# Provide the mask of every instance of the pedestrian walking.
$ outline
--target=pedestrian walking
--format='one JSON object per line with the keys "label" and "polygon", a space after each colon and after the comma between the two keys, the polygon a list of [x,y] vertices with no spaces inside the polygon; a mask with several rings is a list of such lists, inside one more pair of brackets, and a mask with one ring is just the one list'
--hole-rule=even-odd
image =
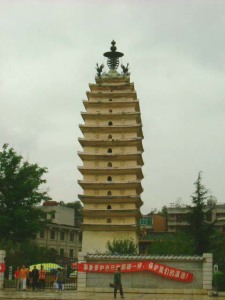
{"label": "pedestrian walking", "polygon": [[118,267],[116,272],[114,274],[114,300],[116,297],[117,293],[117,289],[119,289],[121,298],[124,298],[123,293],[123,291],[121,279],[121,269],[122,268]]}
{"label": "pedestrian walking", "polygon": [[34,266],[32,271],[31,272],[32,289],[34,291],[38,288],[39,272],[39,270],[35,267],[37,266]]}
{"label": "pedestrian walking", "polygon": [[46,273],[46,272],[41,264],[41,270],[39,272],[39,287],[40,289],[44,289],[45,287]]}
{"label": "pedestrian walking", "polygon": [[61,269],[59,267],[57,270],[56,277],[56,281],[58,285],[58,290],[59,292],[63,290],[62,287],[62,286],[64,279],[64,275]]}
{"label": "pedestrian walking", "polygon": [[25,266],[24,264],[20,270],[19,275],[20,283],[20,287],[22,291],[26,291],[26,285],[28,274],[27,268]]}
{"label": "pedestrian walking", "polygon": [[29,266],[27,269],[27,279],[26,284],[28,290],[31,286],[31,272]]}
{"label": "pedestrian walking", "polygon": [[20,268],[18,266],[14,273],[15,284],[16,290],[19,290],[20,286],[20,280],[19,276],[20,272]]}

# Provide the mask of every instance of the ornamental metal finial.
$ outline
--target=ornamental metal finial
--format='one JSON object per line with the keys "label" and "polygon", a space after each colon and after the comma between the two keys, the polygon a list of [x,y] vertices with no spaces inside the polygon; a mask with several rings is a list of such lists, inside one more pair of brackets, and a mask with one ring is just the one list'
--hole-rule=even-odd
{"label": "ornamental metal finial", "polygon": [[116,70],[118,68],[119,62],[119,57],[122,57],[124,54],[115,50],[117,50],[117,47],[115,46],[116,42],[114,40],[111,42],[111,46],[112,45],[110,49],[112,51],[106,52],[105,51],[104,56],[108,58],[107,60],[107,64],[110,70]]}
{"label": "ornamental metal finial", "polygon": [[122,74],[123,76],[127,76],[130,75],[129,70],[129,64],[128,62],[126,68],[122,63],[121,66],[122,70]]}
{"label": "ornamental metal finial", "polygon": [[104,67],[104,66],[102,63],[99,67],[98,63],[96,64],[97,76],[100,77],[101,77],[101,74]]}

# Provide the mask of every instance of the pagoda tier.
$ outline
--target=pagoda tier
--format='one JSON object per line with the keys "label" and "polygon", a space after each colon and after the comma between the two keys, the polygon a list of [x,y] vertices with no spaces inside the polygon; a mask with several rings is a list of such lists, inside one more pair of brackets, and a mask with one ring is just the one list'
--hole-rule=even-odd
{"label": "pagoda tier", "polygon": [[142,202],[140,195],[143,191],[141,181],[143,178],[142,167],[143,163],[142,154],[144,150],[142,144],[143,135],[139,101],[134,87],[134,83],[130,82],[129,74],[125,73],[121,75],[115,70],[117,64],[115,59],[109,63],[110,71],[106,74],[101,75],[101,69],[98,69],[98,76],[95,78],[96,84],[89,84],[90,91],[87,91],[87,100],[83,100],[83,104],[86,111],[81,113],[84,123],[79,125],[83,137],[79,138],[79,142],[84,151],[77,152],[84,165],[77,167],[84,179],[77,181],[83,190],[83,194],[78,196],[83,203],[83,252],[105,251],[107,241],[116,238],[121,238],[123,239],[132,238],[136,243],[138,238],[138,228],[139,220],[141,216],[140,209]]}
{"label": "pagoda tier", "polygon": [[78,167],[78,168],[82,175],[87,175],[91,174],[98,175],[111,175],[132,174],[136,175],[139,180],[142,179],[143,179],[143,175],[142,170],[140,166],[136,166],[138,167],[114,167],[116,168],[110,167],[101,168],[99,167],[94,168],[88,167]]}
{"label": "pagoda tier", "polygon": [[101,204],[107,201],[107,203],[112,203],[110,202],[117,203],[121,203],[121,201],[124,203],[135,203],[137,207],[141,207],[143,203],[140,197],[141,196],[136,195],[134,196],[130,195],[126,196],[111,196],[107,195],[107,196],[99,196],[78,195],[79,199],[85,204],[93,204],[91,203]]}
{"label": "pagoda tier", "polygon": [[141,152],[137,153],[128,153],[124,154],[122,153],[114,154],[110,153],[102,154],[93,154],[81,152],[78,152],[79,157],[85,162],[88,161],[124,161],[126,158],[126,161],[136,161],[137,164],[141,166],[143,166],[144,163],[142,157]]}

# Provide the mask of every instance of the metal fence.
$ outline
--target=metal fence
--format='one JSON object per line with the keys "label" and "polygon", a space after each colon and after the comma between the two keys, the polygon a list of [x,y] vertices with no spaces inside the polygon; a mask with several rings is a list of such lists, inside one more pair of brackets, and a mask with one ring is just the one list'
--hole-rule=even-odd
{"label": "metal fence", "polygon": [[[57,289],[58,287],[56,280],[57,269],[60,268],[63,276],[63,289],[68,290],[77,290],[77,270],[73,268],[74,260],[68,260],[63,259],[55,263],[49,263],[35,264],[30,266],[26,266],[27,272],[28,274],[26,282],[26,289],[32,289],[32,278],[31,273],[35,265],[40,274],[41,265],[45,271],[45,275],[44,286],[45,289]],[[17,266],[6,266],[6,270],[4,276],[4,288],[10,288],[21,289],[20,283],[20,279],[17,279],[16,272]],[[40,289],[42,288],[38,281],[37,288]]]}

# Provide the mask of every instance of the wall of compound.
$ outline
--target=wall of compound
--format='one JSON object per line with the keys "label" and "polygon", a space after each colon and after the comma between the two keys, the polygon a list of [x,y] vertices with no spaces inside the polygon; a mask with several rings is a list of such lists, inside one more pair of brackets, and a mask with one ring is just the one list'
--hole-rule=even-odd
{"label": "wall of compound", "polygon": [[[122,273],[122,281],[123,287],[126,292],[153,293],[163,293],[179,291],[183,293],[204,293],[208,290],[212,290],[212,275],[213,271],[212,262],[212,254],[209,253],[197,258],[193,257],[184,258],[180,257],[164,257],[155,259],[155,262],[193,273],[193,281],[188,283],[176,281],[156,275],[149,271],[126,273]],[[109,288],[109,283],[113,281],[113,273],[91,273],[79,272],[78,277],[78,290],[82,291],[96,291],[109,292],[113,290]],[[139,258],[137,257],[124,260],[122,257],[113,258],[106,260],[107,259],[81,257],[82,262],[93,263],[126,263],[139,260],[150,260],[154,261],[154,258]]]}

